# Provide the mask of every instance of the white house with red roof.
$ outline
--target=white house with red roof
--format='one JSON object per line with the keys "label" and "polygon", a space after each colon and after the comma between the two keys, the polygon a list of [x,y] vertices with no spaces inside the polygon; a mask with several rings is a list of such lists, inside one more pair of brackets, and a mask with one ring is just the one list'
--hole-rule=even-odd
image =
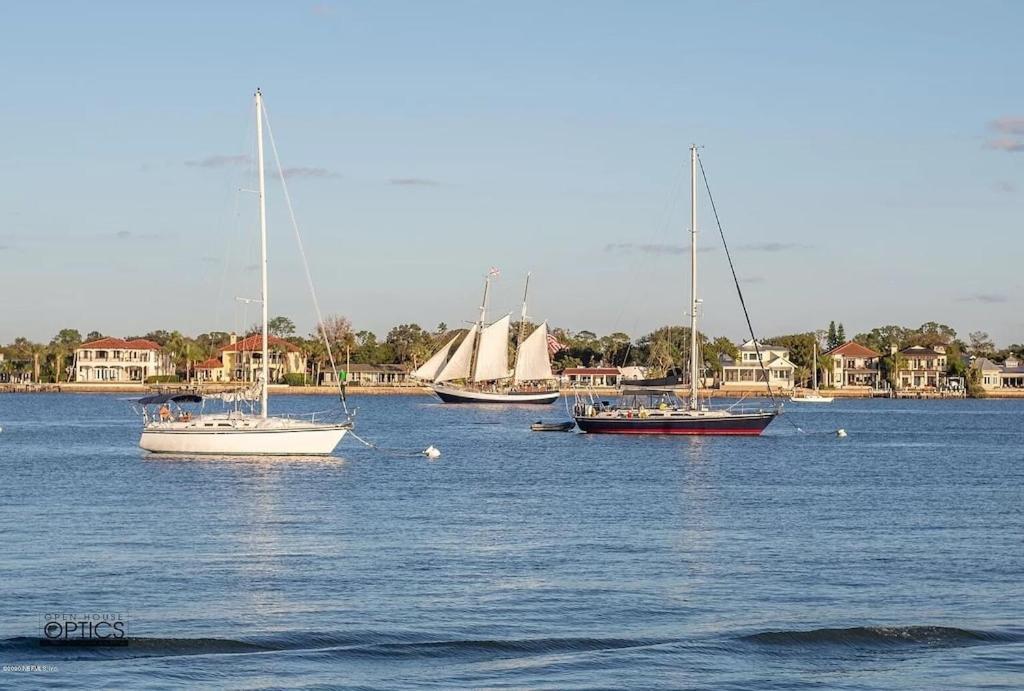
{"label": "white house with red roof", "polygon": [[126,340],[118,338],[108,337],[81,344],[75,351],[74,358],[75,382],[114,383],[145,383],[148,377],[170,375],[175,373],[170,355],[164,351],[160,345],[147,339],[138,339]]}
{"label": "white house with red roof", "polygon": [[[256,334],[240,339],[232,333],[230,343],[218,349],[217,358],[221,364],[220,372],[216,370],[215,363],[209,360],[202,364],[210,366],[204,371],[197,371],[200,377],[206,376],[208,381],[238,381],[249,382],[256,381],[262,367],[262,334]],[[269,351],[269,378],[271,383],[281,381],[286,374],[301,373],[305,370],[305,364],[299,348],[285,339],[270,334],[268,339]]]}
{"label": "white house with red roof", "polygon": [[827,363],[831,357],[831,365],[825,368],[825,385],[837,388],[849,388],[864,387],[874,389],[880,388],[881,379],[879,366],[881,354],[872,349],[851,340],[824,353],[822,358]]}

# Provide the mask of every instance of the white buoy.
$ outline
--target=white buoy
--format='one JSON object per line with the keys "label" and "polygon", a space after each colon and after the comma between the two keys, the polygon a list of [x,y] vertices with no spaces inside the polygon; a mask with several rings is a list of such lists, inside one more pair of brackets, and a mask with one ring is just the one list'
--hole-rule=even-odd
{"label": "white buoy", "polygon": [[441,457],[441,452],[436,448],[432,445],[429,445],[422,453],[424,456],[430,459],[435,459]]}
{"label": "white buoy", "polygon": [[847,437],[847,433],[846,433],[845,429],[841,428],[836,431],[836,436],[839,438],[843,438]]}

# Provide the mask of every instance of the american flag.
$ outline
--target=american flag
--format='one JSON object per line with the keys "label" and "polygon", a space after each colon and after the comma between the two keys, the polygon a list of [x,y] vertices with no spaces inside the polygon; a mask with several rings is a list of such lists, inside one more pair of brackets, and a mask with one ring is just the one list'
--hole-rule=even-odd
{"label": "american flag", "polygon": [[565,346],[559,342],[555,336],[549,333],[547,336],[547,341],[549,356],[552,357],[557,353],[565,348]]}

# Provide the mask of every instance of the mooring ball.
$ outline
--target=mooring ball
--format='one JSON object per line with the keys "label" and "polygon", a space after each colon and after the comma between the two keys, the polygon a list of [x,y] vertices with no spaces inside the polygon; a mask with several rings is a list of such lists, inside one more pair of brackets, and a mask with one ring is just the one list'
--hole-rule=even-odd
{"label": "mooring ball", "polygon": [[423,456],[424,454],[427,458],[434,459],[441,457],[441,452],[432,445],[423,451]]}
{"label": "mooring ball", "polygon": [[848,437],[847,436],[846,430],[841,428],[836,431],[836,436],[840,438]]}

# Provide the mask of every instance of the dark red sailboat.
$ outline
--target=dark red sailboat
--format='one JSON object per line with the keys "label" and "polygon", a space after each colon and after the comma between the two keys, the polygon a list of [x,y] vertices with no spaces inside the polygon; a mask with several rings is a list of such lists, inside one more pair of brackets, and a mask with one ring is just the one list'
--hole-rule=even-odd
{"label": "dark red sailboat", "polygon": [[691,280],[689,381],[687,389],[683,389],[681,378],[677,378],[678,385],[663,386],[670,382],[652,381],[650,386],[636,385],[623,391],[622,401],[617,406],[577,393],[574,416],[577,425],[583,431],[589,433],[645,435],[722,435],[757,436],[780,414],[781,408],[740,410],[733,406],[722,409],[712,409],[699,400],[700,370],[697,324],[699,301],[697,295],[697,221],[696,210],[698,154],[695,144],[691,149]]}

